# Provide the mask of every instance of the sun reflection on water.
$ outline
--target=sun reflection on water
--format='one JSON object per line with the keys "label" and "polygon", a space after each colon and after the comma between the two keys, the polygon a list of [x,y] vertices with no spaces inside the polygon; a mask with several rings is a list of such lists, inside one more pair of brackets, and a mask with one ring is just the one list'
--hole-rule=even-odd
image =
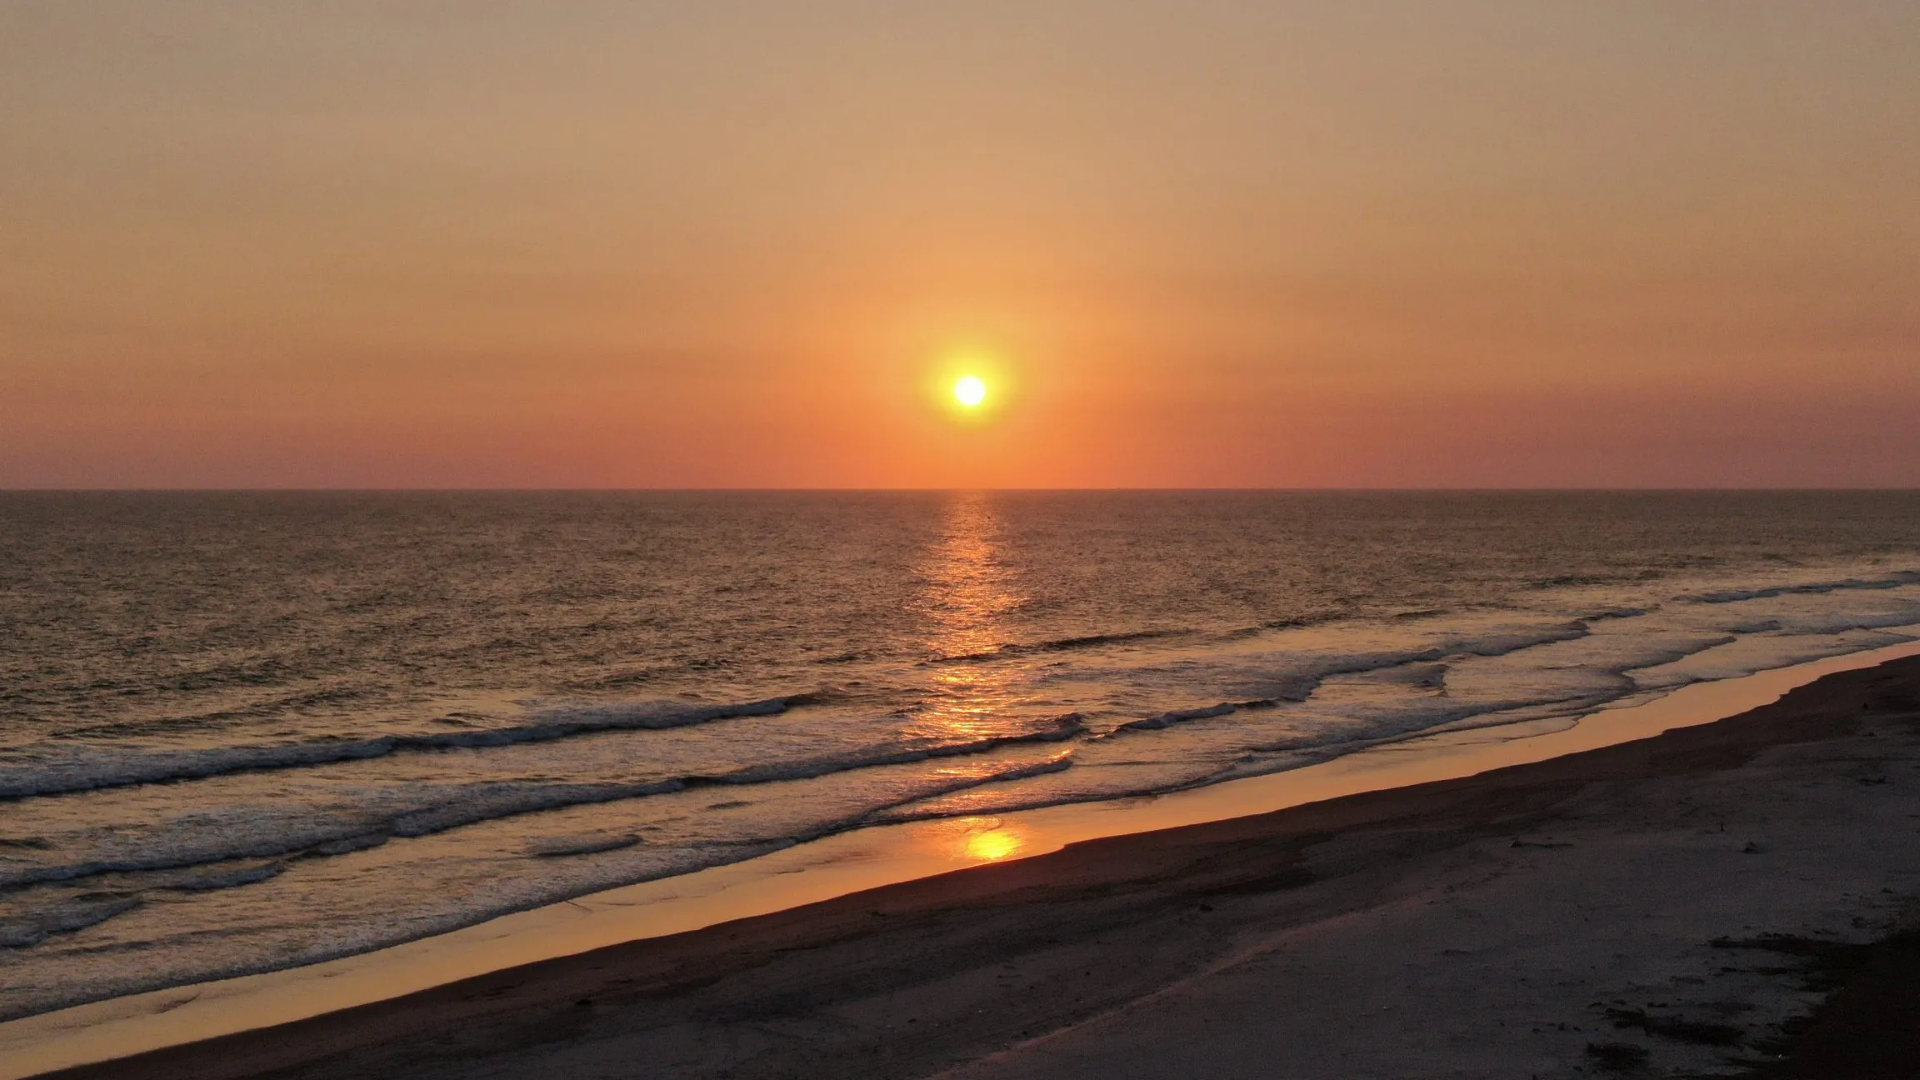
{"label": "sun reflection on water", "polygon": [[929,651],[934,658],[929,696],[916,718],[926,735],[973,738],[1007,734],[1007,708],[1021,700],[1015,686],[1024,680],[1026,664],[987,661],[1009,638],[1004,622],[1026,599],[1014,588],[1012,574],[1002,561],[998,544],[999,522],[989,495],[957,492],[948,506],[942,537],[930,550],[924,573],[927,585],[922,607],[930,623]]}
{"label": "sun reflection on water", "polygon": [[1022,640],[1016,616],[1027,600],[1001,542],[1002,525],[993,495],[958,493],[948,497],[940,530],[928,546],[920,573],[925,585],[915,609],[924,619],[927,660],[918,700],[905,714],[905,738],[946,752],[928,764],[941,792],[913,804],[913,813],[954,814],[954,826],[932,832],[945,855],[971,864],[1017,857],[1025,845],[1022,832],[980,815],[994,812],[1020,793],[1008,785],[1068,768],[1074,750],[1059,740],[1071,735],[1078,721],[1042,695],[1044,662],[1017,646]]}

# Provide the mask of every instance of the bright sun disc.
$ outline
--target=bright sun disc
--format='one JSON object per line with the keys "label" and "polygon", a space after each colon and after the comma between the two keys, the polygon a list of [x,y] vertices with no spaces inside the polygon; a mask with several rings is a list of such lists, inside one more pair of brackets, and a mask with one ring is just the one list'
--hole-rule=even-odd
{"label": "bright sun disc", "polygon": [[961,405],[969,408],[976,407],[983,403],[987,394],[987,387],[983,380],[976,376],[968,375],[958,380],[955,384],[953,390],[954,397]]}

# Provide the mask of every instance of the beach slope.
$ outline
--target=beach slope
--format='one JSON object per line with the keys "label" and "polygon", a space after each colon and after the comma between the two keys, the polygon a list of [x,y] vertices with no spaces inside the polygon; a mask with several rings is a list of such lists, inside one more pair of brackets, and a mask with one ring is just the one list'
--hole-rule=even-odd
{"label": "beach slope", "polygon": [[1774,1057],[1783,1034],[1822,1000],[1820,961],[1892,932],[1920,885],[1920,657],[1829,676],[1748,714],[1647,739],[1462,779],[1357,795],[1253,817],[1087,842],[1044,856],[909,882],[771,915],[515,968],[386,1002],[56,1074],[75,1078],[410,1077],[952,1077],[973,1080],[1068,1077],[1549,1077],[1644,1069],[1711,1075]]}

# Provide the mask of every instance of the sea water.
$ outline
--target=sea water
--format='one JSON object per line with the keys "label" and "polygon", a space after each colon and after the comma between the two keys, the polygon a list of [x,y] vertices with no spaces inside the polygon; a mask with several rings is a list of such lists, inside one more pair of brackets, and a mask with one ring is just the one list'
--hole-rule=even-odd
{"label": "sea water", "polygon": [[182,983],[304,964],[449,930],[514,910],[738,860],[873,824],[1147,795],[1298,767],[1425,732],[1573,718],[1696,683],[1909,640],[1920,621],[1920,493],[1168,493],[0,494],[0,1019]]}

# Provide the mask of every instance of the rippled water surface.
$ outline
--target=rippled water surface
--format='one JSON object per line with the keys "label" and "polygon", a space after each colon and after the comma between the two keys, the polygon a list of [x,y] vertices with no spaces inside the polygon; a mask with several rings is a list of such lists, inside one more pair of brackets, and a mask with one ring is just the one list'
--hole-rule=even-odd
{"label": "rippled water surface", "polygon": [[0,495],[0,1018],[187,981],[299,964],[416,937],[572,895],[746,858],[850,827],[1163,791],[1289,768],[1436,728],[1572,717],[1679,686],[1920,637],[1920,496],[1914,493],[1696,494],[16,494]]}

